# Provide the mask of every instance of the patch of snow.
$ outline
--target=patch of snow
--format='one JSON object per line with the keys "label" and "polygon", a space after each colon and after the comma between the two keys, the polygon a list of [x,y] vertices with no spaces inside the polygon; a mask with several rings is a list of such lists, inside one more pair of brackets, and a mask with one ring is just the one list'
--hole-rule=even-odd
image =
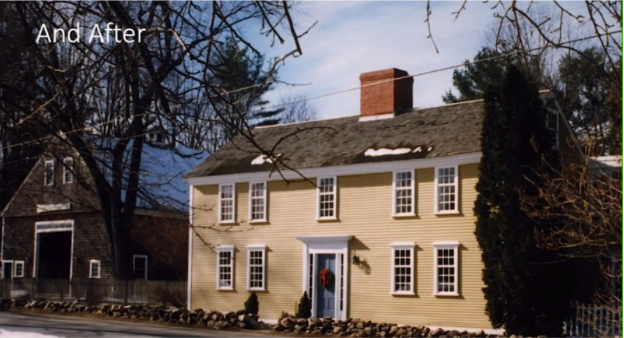
{"label": "patch of snow", "polygon": [[62,337],[37,333],[29,332],[13,331],[9,331],[2,329],[0,329],[0,337],[3,338],[62,338]]}
{"label": "patch of snow", "polygon": [[422,148],[420,146],[418,147],[413,150],[413,153],[420,152],[422,152]]}
{"label": "patch of snow", "polygon": [[[253,160],[251,162],[252,165],[261,165],[265,163],[273,163],[274,161],[273,159],[265,155],[260,155]],[[280,157],[280,154],[278,154],[276,156]]]}
{"label": "patch of snow", "polygon": [[391,155],[399,155],[409,153],[412,151],[410,148],[403,148],[393,149],[381,148],[376,150],[374,149],[369,149],[364,153],[366,157],[367,156],[373,157]]}

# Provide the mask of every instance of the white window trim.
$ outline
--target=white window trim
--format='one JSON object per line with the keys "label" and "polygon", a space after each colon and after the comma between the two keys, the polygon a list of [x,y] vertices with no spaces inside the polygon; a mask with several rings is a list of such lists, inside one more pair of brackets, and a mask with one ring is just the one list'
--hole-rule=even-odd
{"label": "white window trim", "polygon": [[[73,158],[71,157],[65,157],[63,160],[63,184],[70,184],[74,182],[74,176],[72,171],[73,169]],[[69,174],[70,179],[68,182],[66,179],[67,174]]]}
{"label": "white window trim", "polygon": [[[392,217],[411,217],[415,216],[415,170],[406,170],[402,171],[393,171],[392,207]],[[406,172],[410,172],[412,176],[410,190],[411,188],[411,202],[412,200],[411,209],[412,211],[408,213],[396,213],[396,206],[397,198],[396,194],[397,190],[396,181],[396,177],[398,173],[403,173]]]}
{"label": "white window trim", "polygon": [[[316,220],[318,221],[333,220],[337,220],[338,203],[337,196],[338,185],[337,176],[331,176],[329,177],[318,177],[317,180],[317,189],[316,187],[317,192],[316,215]],[[334,184],[333,193],[334,207],[333,212],[333,216],[329,217],[321,217],[320,214],[321,209],[320,206],[320,199],[321,193],[320,184],[322,179],[333,179]]]}
{"label": "white window trim", "polygon": [[[235,251],[233,245],[219,245],[217,248],[217,252],[216,277],[217,281],[216,288],[218,290],[234,290],[235,276]],[[220,252],[230,252],[231,262],[231,285],[228,287],[221,287],[220,284],[221,279],[220,278],[220,269],[221,265],[220,258]]]}
{"label": "white window trim", "polygon": [[555,149],[559,149],[559,132],[560,128],[559,115],[559,111],[546,108],[547,114],[549,114],[549,116],[546,117],[547,121],[550,117],[550,114],[554,115],[555,117],[556,124],[555,125],[555,130],[553,130],[548,124],[548,120],[545,127],[551,131],[554,131],[556,136],[554,142],[555,143],[551,146]]}
{"label": "white window trim", "polygon": [[[266,268],[266,245],[263,244],[259,245],[248,245],[247,248],[247,290],[254,291],[266,291],[266,277],[267,273]],[[251,251],[262,251],[262,288],[256,287],[250,287],[251,279],[251,268],[250,264],[251,258]]]}
{"label": "white window trim", "polygon": [[[97,279],[101,278],[101,264],[100,260],[90,260],[89,263],[89,278],[97,278]],[[94,275],[92,274],[93,270],[92,268],[94,263],[98,264],[97,265],[97,275]],[[134,267],[134,263],[133,261],[133,265]]]}
{"label": "white window trim", "polygon": [[[53,186],[54,184],[54,169],[55,165],[54,164],[54,160],[46,160],[44,163],[44,186]],[[51,175],[50,183],[49,184],[46,182],[48,177],[48,172],[47,168],[48,164],[52,164]]]}
{"label": "white window trim", "polygon": [[146,280],[148,280],[148,256],[146,255],[133,255],[133,274],[134,276],[134,271],[136,267],[136,263],[135,259],[138,258],[142,258],[146,259],[143,261],[145,262],[144,269],[145,273],[144,278]]}
{"label": "white window trim", "polygon": [[[219,187],[219,192],[218,215],[218,219],[220,224],[235,224],[236,222],[236,184],[234,183],[229,183],[227,184],[220,184]],[[232,220],[225,220],[225,222],[222,218],[222,189],[226,186],[232,186],[232,213],[233,215]]]}
{"label": "white window trim", "polygon": [[[415,295],[414,283],[415,279],[414,262],[414,254],[415,242],[394,242],[390,244],[391,250],[391,277],[390,294],[395,295]],[[411,272],[410,291],[395,291],[395,278],[396,274],[395,263],[395,250],[410,250],[410,264]]]}
{"label": "white window trim", "polygon": [[[268,186],[266,181],[259,181],[257,182],[250,182],[249,185],[249,223],[262,223],[267,222],[268,217],[267,216],[267,186]],[[263,196],[262,198],[264,202],[263,205],[263,218],[259,219],[252,219],[253,210],[252,207],[252,199],[253,201],[252,192],[252,188],[254,184],[263,184]]]}
{"label": "white window trim", "polygon": [[[437,242],[433,242],[432,245],[434,249],[434,265],[433,296],[459,296],[458,282],[459,278],[459,268],[458,264],[459,258],[459,241],[439,241]],[[438,258],[438,249],[454,249],[454,269],[455,273],[454,284],[454,288],[455,292],[442,292],[438,291],[438,266],[437,262]]]}
{"label": "white window trim", "polygon": [[[434,198],[434,214],[458,214],[460,209],[459,208],[460,193],[459,192],[459,171],[457,165],[443,166],[435,167],[435,175]],[[455,210],[447,210],[439,211],[439,205],[438,201],[439,197],[439,183],[438,185],[439,179],[439,170],[446,168],[454,168],[455,178],[454,177],[455,195]]]}
{"label": "white window trim", "polygon": [[[23,260],[21,261],[14,261],[13,264],[13,278],[24,278],[25,270],[25,264]],[[19,274],[17,273],[17,269],[18,265],[21,265],[21,274]]]}

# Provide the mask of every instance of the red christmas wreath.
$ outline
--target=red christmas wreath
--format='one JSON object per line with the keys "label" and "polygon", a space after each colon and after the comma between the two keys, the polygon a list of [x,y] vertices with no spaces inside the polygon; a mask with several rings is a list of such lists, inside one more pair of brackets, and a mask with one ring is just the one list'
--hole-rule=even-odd
{"label": "red christmas wreath", "polygon": [[328,269],[322,269],[320,272],[320,278],[321,286],[327,288],[331,286],[333,282],[333,276],[332,272]]}

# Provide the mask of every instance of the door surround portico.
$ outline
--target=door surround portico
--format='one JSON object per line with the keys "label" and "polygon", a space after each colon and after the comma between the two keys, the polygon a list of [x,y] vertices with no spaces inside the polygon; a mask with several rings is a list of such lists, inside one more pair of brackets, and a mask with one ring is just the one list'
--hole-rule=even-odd
{"label": "door surround portico", "polygon": [[[312,311],[313,317],[317,312],[316,295],[310,295],[310,290],[317,290],[318,285],[316,269],[310,269],[311,265],[316,268],[316,258],[318,254],[336,254],[336,277],[335,318],[346,320],[348,311],[348,301],[349,278],[349,253],[348,245],[353,236],[347,235],[330,235],[328,236],[300,236],[295,238],[303,243],[303,271],[302,292],[307,291],[312,303]],[[340,283],[342,280],[342,288]]]}

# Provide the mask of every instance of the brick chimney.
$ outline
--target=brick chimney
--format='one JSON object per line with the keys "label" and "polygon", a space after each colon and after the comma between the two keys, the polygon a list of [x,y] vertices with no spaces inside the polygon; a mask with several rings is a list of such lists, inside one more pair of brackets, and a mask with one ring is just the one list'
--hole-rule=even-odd
{"label": "brick chimney", "polygon": [[360,74],[360,82],[362,86],[382,81],[388,81],[377,85],[373,85],[361,88],[361,117],[379,115],[399,112],[403,110],[413,108],[413,96],[412,92],[413,84],[413,78],[408,78],[392,81],[388,80],[404,77],[409,75],[406,71],[394,68],[364,73]]}

